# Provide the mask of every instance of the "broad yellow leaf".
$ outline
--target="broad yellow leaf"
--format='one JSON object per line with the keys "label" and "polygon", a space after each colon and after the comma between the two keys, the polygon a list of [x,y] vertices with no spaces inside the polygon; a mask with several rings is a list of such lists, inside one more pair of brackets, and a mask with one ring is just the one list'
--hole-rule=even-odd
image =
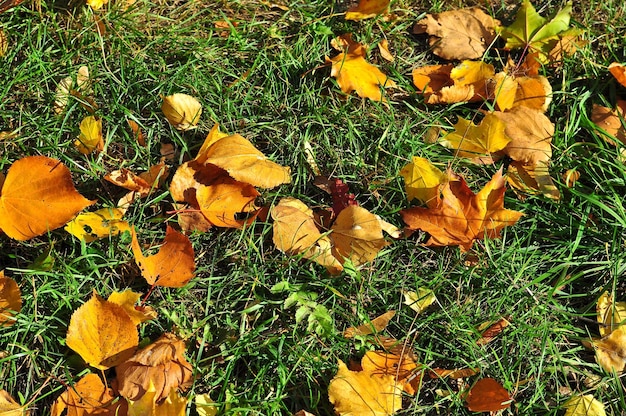
{"label": "broad yellow leaf", "polygon": [[108,3],[108,0],[86,0],[86,4],[92,8],[92,9],[97,10],[101,9],[104,5]]}
{"label": "broad yellow leaf", "polygon": [[602,339],[592,340],[592,345],[596,353],[596,361],[609,373],[615,372],[620,373],[626,368],[626,326],[620,326]]}
{"label": "broad yellow leaf", "polygon": [[542,76],[528,77],[530,76],[513,77],[504,72],[500,72],[493,78],[495,85],[490,95],[494,100],[500,112],[518,106],[524,106],[539,110],[543,112],[547,110],[552,98],[552,88],[546,77]]}
{"label": "broad yellow leaf", "polygon": [[104,147],[104,144],[102,130],[102,120],[95,116],[87,116],[81,121],[80,128],[80,137],[74,142],[80,152],[84,154],[89,154],[95,150],[102,151]]}
{"label": "broad yellow leaf", "polygon": [[497,36],[495,29],[501,22],[483,12],[480,8],[474,7],[449,11],[436,14],[427,14],[425,18],[417,22],[412,31],[416,34],[429,33],[429,44],[432,48],[433,53],[442,58],[449,60],[478,59],[482,57],[486,50],[490,46]]}
{"label": "broad yellow leaf", "polygon": [[418,314],[422,313],[422,312],[437,300],[434,294],[431,290],[427,288],[419,287],[416,292],[412,291],[402,291],[404,298],[404,303],[407,305]]}
{"label": "broad yellow leaf", "polygon": [[69,169],[59,161],[42,156],[30,156],[17,161],[12,165],[7,174],[0,192],[0,229],[10,237],[19,240],[27,240],[62,226],[72,219],[77,213],[94,202],[86,199],[77,192],[74,186]]}
{"label": "broad yellow leaf", "polygon": [[157,318],[157,313],[151,306],[135,306],[141,295],[129,289],[122,292],[114,292],[109,296],[108,301],[122,306],[129,316],[135,325],[139,325],[140,323]]}
{"label": "broad yellow leaf", "polygon": [[24,406],[20,406],[6,390],[0,390],[0,416],[30,416],[30,411]]}
{"label": "broad yellow leaf", "polygon": [[199,416],[217,416],[219,409],[219,405],[213,401],[208,393],[203,394],[195,395],[194,401],[195,407],[197,412]]}
{"label": "broad yellow leaf", "polygon": [[224,175],[216,179],[209,185],[199,187],[196,192],[196,197],[199,208],[208,221],[212,224],[219,227],[236,228],[240,228],[252,222],[258,213],[255,203],[256,198],[260,195],[254,187],[246,183],[237,181],[228,176]]}
{"label": "broad yellow leaf", "polygon": [[455,131],[447,134],[442,138],[440,142],[443,146],[456,150],[458,155],[462,157],[473,158],[479,158],[482,156],[489,156],[493,153],[503,149],[508,145],[511,140],[505,133],[505,123],[489,112],[478,126],[468,120],[460,118],[455,126]]}
{"label": "broad yellow leaf", "polygon": [[415,375],[420,366],[413,360],[413,353],[409,350],[402,349],[400,354],[390,353],[379,351],[367,351],[361,361],[361,365],[364,373],[369,373],[374,377],[379,377],[385,375],[394,377],[396,383],[401,386],[406,393],[413,395],[417,392],[422,378]]}
{"label": "broad yellow leaf", "polygon": [[597,301],[596,312],[597,310],[597,318],[599,325],[599,332],[602,337],[609,335],[614,330],[626,323],[626,302],[615,302],[612,296],[608,292],[604,292]]}
{"label": "broad yellow leaf", "polygon": [[20,312],[22,304],[21,293],[16,281],[10,278],[4,276],[4,271],[0,271],[0,326],[12,326],[15,322],[15,314]]}
{"label": "broad yellow leaf", "polygon": [[202,107],[199,101],[195,98],[189,95],[180,93],[177,93],[163,98],[163,102],[161,109],[165,116],[172,126],[178,130],[185,131],[195,128],[199,121],[202,111]]}
{"label": "broad yellow leaf", "polygon": [[592,395],[586,394],[588,395],[576,395],[570,398],[562,407],[566,409],[564,416],[607,416],[604,408],[604,404],[596,399]]}
{"label": "broad yellow leaf", "polygon": [[115,236],[124,231],[130,231],[130,227],[127,221],[121,219],[125,213],[121,210],[116,208],[103,208],[94,212],[81,213],[66,225],[64,229],[69,233],[81,240],[87,242],[91,242],[100,239]]}
{"label": "broad yellow leaf", "polygon": [[154,387],[150,386],[140,398],[136,401],[128,400],[128,416],[185,416],[188,403],[187,399],[174,390],[162,401],[158,402],[154,391]]}
{"label": "broad yellow leaf", "polygon": [[357,6],[353,7],[346,12],[345,19],[348,20],[352,20],[356,21],[371,18],[384,13],[389,5],[390,0],[360,0]]}
{"label": "broad yellow leaf", "polygon": [[207,152],[211,146],[221,139],[229,136],[229,134],[220,131],[219,124],[215,124],[210,131],[198,152],[195,161],[201,164],[205,164],[207,157]]}
{"label": "broad yellow leaf", "polygon": [[92,298],[74,312],[70,320],[66,338],[66,344],[80,355],[87,363],[96,368],[104,370],[117,365],[132,356],[138,344],[138,332],[136,326],[123,307],[115,303],[104,300],[94,291]]}
{"label": "broad yellow leaf", "polygon": [[156,254],[148,256],[144,256],[140,247],[134,227],[131,229],[132,241],[131,247],[137,264],[140,268],[143,276],[149,284],[164,287],[184,287],[194,275],[195,265],[195,256],[192,244],[188,237],[172,228],[168,225],[166,231],[166,235],[162,245]]}
{"label": "broad yellow leaf", "polygon": [[424,158],[414,156],[411,162],[401,169],[400,174],[404,179],[408,200],[416,199],[430,207],[436,205],[439,199],[440,188],[447,180],[447,175],[434,166],[430,161]]}

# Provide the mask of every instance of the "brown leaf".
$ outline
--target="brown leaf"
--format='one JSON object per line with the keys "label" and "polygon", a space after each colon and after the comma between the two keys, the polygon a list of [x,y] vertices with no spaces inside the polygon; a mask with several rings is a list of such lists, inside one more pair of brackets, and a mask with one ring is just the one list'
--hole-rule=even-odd
{"label": "brown leaf", "polygon": [[138,124],[134,121],[130,119],[127,119],[127,122],[133,134],[133,136],[136,141],[141,147],[145,147],[146,143],[144,135],[141,129]]}
{"label": "brown leaf", "polygon": [[413,207],[399,212],[410,230],[420,229],[430,234],[430,239],[425,243],[429,246],[441,246],[456,245],[460,246],[462,251],[469,251],[475,239],[488,238],[496,238],[504,227],[512,225],[524,214],[503,208],[504,202],[505,182],[500,169],[477,195],[468,188],[464,178],[446,183],[442,188],[442,199],[437,208],[429,208]]}
{"label": "brown leaf", "polygon": [[491,17],[478,8],[474,7],[464,9],[449,11],[436,14],[429,14],[423,19],[417,22],[412,31],[416,34],[426,33],[430,35],[429,42],[434,54],[442,58],[450,60],[477,59],[481,57],[497,36],[495,29],[500,25],[500,21]]}
{"label": "brown leaf", "polygon": [[192,379],[192,367],[184,357],[185,345],[183,340],[170,333],[166,333],[153,343],[138,351],[125,362],[116,367],[119,393],[124,397],[133,401],[140,399],[149,389],[152,382],[155,394],[154,401],[159,401],[169,396],[172,391],[188,389],[191,385]]}
{"label": "brown leaf", "polygon": [[356,21],[375,17],[385,12],[389,6],[390,0],[359,0],[358,5],[349,9],[346,13],[345,20],[351,20]]}
{"label": "brown leaf", "polygon": [[622,144],[626,144],[626,128],[623,121],[626,117],[626,100],[617,100],[616,108],[613,111],[612,109],[594,104],[592,108],[591,120],[607,133],[605,135],[603,132],[602,136],[608,143],[615,146],[616,142],[612,139],[618,139]]}
{"label": "brown leaf", "polygon": [[403,390],[410,395],[414,395],[418,390],[421,383],[421,376],[417,375],[417,370],[421,370],[421,366],[414,361],[412,352],[408,351],[403,354],[392,354],[380,351],[367,351],[361,361],[363,372],[369,373],[373,376],[393,376],[398,384],[402,386]]}
{"label": "brown leaf", "polygon": [[471,368],[453,369],[433,368],[429,373],[430,377],[435,379],[440,378],[450,378],[454,379],[463,378],[468,378],[473,376],[479,373],[479,368]]}
{"label": "brown leaf", "polygon": [[493,66],[482,62],[465,60],[457,66],[447,65],[440,65],[420,67],[413,70],[413,83],[423,93],[428,104],[482,101],[490,96],[488,86],[495,74]]}
{"label": "brown leaf", "polygon": [[604,370],[610,373],[616,372],[619,373],[623,372],[626,368],[626,326],[620,326],[602,339],[592,340],[592,345],[596,353],[596,360]]}
{"label": "brown leaf", "polygon": [[164,163],[152,166],[147,172],[137,175],[127,169],[123,168],[119,170],[113,171],[104,176],[104,179],[116,185],[124,188],[130,191],[137,192],[141,198],[149,195],[152,190],[161,186],[167,177],[169,169]]}
{"label": "brown leaf", "polygon": [[551,144],[554,133],[554,124],[540,111],[519,105],[505,112],[496,111],[492,113],[506,124],[505,133],[511,140],[508,145],[504,148],[503,152],[514,160],[526,164],[537,164],[537,162],[548,162],[552,155],[552,151]]}
{"label": "brown leaf", "polygon": [[351,34],[347,34],[340,37],[349,44],[346,52],[341,53],[333,58],[326,57],[326,63],[332,65],[331,72],[331,76],[335,77],[343,93],[348,94],[354,90],[361,98],[368,98],[372,100],[386,102],[386,100],[383,96],[381,88],[395,87],[396,83],[377,68],[366,61],[366,49],[359,43],[352,41]]}
{"label": "brown leaf", "polygon": [[[507,172],[507,182],[515,189],[532,194],[540,193],[547,197],[557,201],[560,199],[560,192],[556,187],[550,175],[548,164],[543,161],[536,162],[536,164],[528,164],[521,162],[514,161],[510,163]],[[520,199],[524,198],[522,195]]]}
{"label": "brown leaf", "polygon": [[502,385],[492,378],[485,378],[478,380],[470,390],[466,398],[466,405],[469,410],[475,412],[493,412],[510,407],[512,400],[507,390],[502,387]]}
{"label": "brown leaf", "polygon": [[111,389],[106,387],[97,374],[90,373],[86,375],[73,385],[68,387],[55,401],[52,406],[51,413],[52,416],[59,416],[67,409],[67,416],[83,416],[94,415],[113,416],[118,414],[119,402],[114,404],[111,403],[115,398]]}
{"label": "brown leaf", "polygon": [[616,62],[612,62],[608,67],[609,71],[622,86],[626,87],[626,67],[622,64]]}
{"label": "brown leaf", "polygon": [[95,202],[87,200],[77,192],[72,181],[69,169],[59,161],[42,156],[31,156],[15,161],[8,172],[0,193],[0,229],[10,237],[19,240],[27,240],[62,226],[70,220],[80,211]]}
{"label": "brown leaf", "polygon": [[137,264],[140,268],[143,276],[149,284],[157,286],[168,287],[184,287],[194,275],[195,265],[195,255],[191,242],[188,237],[172,228],[168,225],[166,231],[166,235],[162,245],[156,254],[148,256],[144,256],[139,245],[134,227],[131,229],[132,239],[131,247]]}
{"label": "brown leaf", "polygon": [[379,332],[383,331],[386,327],[391,319],[395,316],[396,312],[393,310],[391,310],[373,319],[369,322],[363,325],[357,327],[353,327],[347,328],[343,333],[344,338],[353,338],[356,336],[361,336]]}
{"label": "brown leaf", "polygon": [[510,317],[502,317],[496,322],[492,324],[482,332],[482,336],[476,342],[477,345],[485,345],[492,341],[500,333],[510,324]]}
{"label": "brown leaf", "polygon": [[4,276],[4,271],[0,271],[0,326],[8,327],[15,323],[15,314],[20,312],[22,304],[21,293],[16,281],[10,278]]}
{"label": "brown leaf", "polygon": [[122,306],[102,299],[94,290],[92,298],[76,310],[71,316],[66,338],[66,344],[80,355],[88,364],[99,369],[104,370],[117,365],[129,358],[134,352],[138,344],[138,334],[136,326]]}

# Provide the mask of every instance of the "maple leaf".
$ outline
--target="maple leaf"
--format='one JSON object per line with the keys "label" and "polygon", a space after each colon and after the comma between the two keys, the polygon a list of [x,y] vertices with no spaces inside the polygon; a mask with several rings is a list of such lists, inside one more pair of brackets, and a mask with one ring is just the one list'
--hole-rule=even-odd
{"label": "maple leaf", "polygon": [[520,106],[511,109],[505,112],[496,111],[491,113],[506,124],[505,133],[511,140],[502,152],[514,160],[528,164],[535,164],[540,161],[544,162],[548,162],[552,155],[551,143],[554,132],[554,124],[541,111],[532,109],[528,107]]}
{"label": "maple leaf", "polygon": [[448,176],[437,168],[427,159],[414,156],[411,162],[401,169],[400,174],[404,179],[408,200],[417,199],[429,207],[433,207],[437,205],[439,199],[440,187],[448,180]]}
{"label": "maple leaf", "polygon": [[[457,154],[462,157],[473,158],[492,163],[491,154],[505,148],[511,140],[505,133],[505,124],[497,117],[488,112],[478,126],[467,120],[459,118],[458,122],[454,125],[455,131],[447,134],[441,139],[440,144],[446,147],[457,150]],[[488,158],[481,158],[481,156],[488,156]]]}
{"label": "maple leaf", "polygon": [[352,20],[356,21],[371,18],[381,14],[385,12],[389,6],[390,0],[359,0],[359,4],[351,8],[346,12],[345,16],[345,20]]}
{"label": "maple leaf", "polygon": [[21,293],[19,287],[14,279],[4,276],[4,272],[3,269],[0,273],[0,326],[12,326],[15,322],[15,314],[20,312],[22,304]]}
{"label": "maple leaf", "polygon": [[202,111],[202,107],[197,99],[189,95],[180,93],[177,93],[163,98],[161,109],[169,123],[178,130],[185,131],[195,128],[199,121]]}
{"label": "maple leaf", "polygon": [[506,41],[505,49],[523,48],[527,48],[532,52],[538,52],[540,60],[545,63],[548,60],[547,55],[554,47],[559,40],[559,35],[566,31],[569,25],[572,6],[571,1],[552,18],[548,19],[540,16],[530,2],[530,0],[525,0],[517,13],[515,21],[509,26],[504,28],[500,28],[500,34]]}
{"label": "maple leaf", "polygon": [[93,116],[87,116],[80,123],[80,137],[75,141],[75,145],[81,153],[87,155],[94,151],[102,151],[104,147],[102,128],[102,121],[99,117]]}
{"label": "maple leaf", "polygon": [[457,245],[461,247],[462,251],[469,251],[475,239],[498,237],[500,232],[503,228],[514,224],[523,214],[519,212],[510,210],[504,208],[504,202],[505,182],[501,168],[478,194],[474,194],[468,187],[464,179],[460,177],[458,181],[451,181],[442,186],[442,198],[436,208],[428,208],[414,207],[400,211],[404,221],[410,230],[420,229],[430,234],[430,239],[426,242],[427,246],[440,246]]}
{"label": "maple leaf", "polygon": [[0,192],[0,229],[10,237],[19,240],[27,240],[62,226],[70,220],[80,211],[96,202],[87,200],[77,192],[72,181],[69,169],[59,161],[42,156],[29,156],[14,162],[7,174]]}
{"label": "maple leaf", "polygon": [[148,256],[144,256],[141,250],[134,227],[131,229],[132,241],[131,247],[137,264],[140,268],[143,276],[149,284],[157,286],[168,287],[183,287],[193,278],[195,267],[195,255],[191,242],[188,237],[172,228],[168,225],[166,231],[166,235],[162,245],[156,254]]}
{"label": "maple leaf", "polygon": [[105,386],[98,375],[91,373],[86,375],[73,385],[68,387],[55,401],[52,406],[51,411],[51,416],[59,416],[67,409],[67,416],[84,416],[100,414],[105,415],[116,415],[118,411],[123,411],[120,409],[121,403],[111,403],[115,398],[111,389]]}
{"label": "maple leaf", "polygon": [[96,368],[104,370],[119,364],[132,356],[138,344],[138,332],[136,326],[123,307],[115,303],[104,300],[94,290],[92,298],[76,310],[71,317],[66,337],[66,344],[76,352],[90,365]]}
{"label": "maple leaf", "polygon": [[154,401],[158,402],[167,397],[178,389],[185,390],[191,386],[192,378],[192,367],[184,357],[185,345],[183,340],[170,333],[165,333],[153,343],[138,351],[126,361],[118,365],[115,370],[117,375],[119,393],[129,400],[135,401],[140,399],[148,392],[152,391],[154,395]]}
{"label": "maple leaf", "polygon": [[31,412],[24,406],[20,406],[7,391],[0,389],[0,416],[30,416]]}
{"label": "maple leaf", "polygon": [[122,210],[115,208],[103,208],[94,212],[81,213],[67,224],[64,228],[66,231],[79,239],[86,242],[91,242],[100,239],[115,236],[124,231],[130,231],[130,227],[127,221],[121,219],[124,214]]}
{"label": "maple leaf", "polygon": [[352,371],[339,359],[337,373],[330,383],[328,389],[329,400],[334,406],[335,412],[339,415],[358,415],[389,416],[402,409],[402,393],[403,385],[397,381],[395,375],[387,374],[380,374],[374,375],[366,371]]}
{"label": "maple leaf", "polygon": [[366,48],[361,44],[353,41],[350,33],[340,36],[341,40],[347,43],[347,50],[332,58],[326,57],[326,64],[331,65],[331,76],[335,77],[343,93],[348,94],[355,90],[359,96],[363,98],[368,98],[372,100],[386,102],[386,100],[383,96],[381,88],[395,87],[396,83],[377,68],[365,60],[366,54]]}
{"label": "maple leaf", "polygon": [[425,18],[417,22],[413,29],[413,33],[418,34],[429,33],[429,42],[434,54],[442,58],[450,60],[477,59],[481,57],[497,36],[495,29],[500,25],[500,21],[491,17],[477,7],[448,11],[436,14],[427,14]]}
{"label": "maple leaf", "polygon": [[518,106],[524,106],[546,112],[551,101],[552,88],[546,77],[542,76],[512,76],[503,71],[494,76],[493,80],[495,86],[490,97],[494,100],[498,109],[502,111]]}
{"label": "maple leaf", "polygon": [[591,116],[591,120],[603,130],[602,136],[606,142],[614,146],[617,144],[613,139],[618,139],[622,144],[626,144],[626,128],[623,121],[626,117],[626,100],[617,100],[616,107],[614,110],[606,107],[595,104],[593,104]]}
{"label": "maple leaf", "polygon": [[466,398],[466,405],[469,410],[475,412],[495,412],[510,407],[512,400],[507,390],[502,387],[502,385],[492,378],[485,378],[478,380],[470,390]]}
{"label": "maple leaf", "polygon": [[465,60],[457,66],[449,65],[441,65],[427,66],[414,69],[412,73],[414,85],[423,93],[428,104],[434,104],[481,101],[489,97],[488,84],[495,74],[494,66],[482,62]]}
{"label": "maple leaf", "polygon": [[596,399],[592,395],[586,394],[588,395],[573,395],[563,406],[565,412],[564,416],[607,416],[604,408],[604,404]]}

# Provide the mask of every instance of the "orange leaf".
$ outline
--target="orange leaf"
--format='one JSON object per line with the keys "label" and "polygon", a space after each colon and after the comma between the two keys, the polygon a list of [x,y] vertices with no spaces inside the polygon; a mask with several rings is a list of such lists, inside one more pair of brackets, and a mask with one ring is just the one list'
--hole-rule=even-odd
{"label": "orange leaf", "polygon": [[481,338],[475,342],[479,345],[485,345],[492,341],[492,340],[510,324],[510,317],[501,317],[498,321],[491,325],[486,329],[482,333]]}
{"label": "orange leaf", "polygon": [[346,13],[345,18],[347,20],[352,20],[356,21],[371,18],[376,16],[385,12],[388,6],[389,6],[390,0],[359,0],[358,5],[349,9]]}
{"label": "orange leaf", "polygon": [[391,310],[373,319],[369,322],[363,325],[356,327],[352,327],[348,328],[343,332],[343,336],[347,338],[352,338],[356,336],[368,335],[374,333],[380,332],[385,329],[390,320],[395,316],[396,312]]}
{"label": "orange leaf", "polygon": [[400,212],[409,229],[413,230],[420,229],[430,234],[430,238],[425,245],[441,246],[456,245],[460,246],[462,251],[466,251],[470,249],[475,239],[498,237],[500,230],[507,226],[514,224],[524,214],[503,208],[504,202],[505,183],[501,168],[477,195],[468,188],[464,178],[446,183],[442,188],[442,199],[436,208],[429,208],[413,207]]}
{"label": "orange leaf", "polygon": [[137,264],[140,268],[143,276],[149,284],[157,286],[168,287],[184,287],[194,275],[195,265],[195,255],[191,242],[188,237],[172,228],[168,225],[166,231],[166,235],[162,245],[156,254],[149,256],[144,256],[141,250],[134,227],[131,229],[132,239],[131,247]]}
{"label": "orange leaf", "polygon": [[6,176],[0,195],[0,229],[10,237],[19,240],[27,240],[62,226],[70,220],[80,211],[95,202],[87,200],[77,192],[72,181],[69,169],[59,161],[42,156],[31,156],[19,160],[13,163]]}
{"label": "orange leaf", "polygon": [[355,90],[359,96],[363,98],[369,98],[375,101],[386,101],[382,95],[381,88],[395,87],[396,83],[374,66],[365,60],[365,48],[359,43],[352,42],[351,34],[347,34],[340,37],[348,42],[349,46],[347,51],[332,58],[326,58],[326,64],[332,64],[331,72],[331,76],[335,77],[343,93],[348,94]]}
{"label": "orange leaf", "polygon": [[[203,215],[214,225],[219,227],[240,228],[252,222],[256,216],[256,207],[254,204],[256,198],[260,195],[253,186],[233,179],[225,175],[219,177],[208,186],[202,186],[197,190],[196,195],[198,205]],[[243,214],[244,218],[237,218]]]}
{"label": "orange leaf", "polygon": [[507,390],[502,387],[502,385],[492,378],[483,378],[478,381],[470,390],[466,398],[466,405],[469,410],[475,412],[493,412],[510,407],[512,401]]}
{"label": "orange leaf", "polygon": [[137,142],[141,147],[145,147],[146,143],[144,135],[139,125],[134,121],[130,119],[127,119],[127,122],[133,134],[133,136]]}
{"label": "orange leaf", "polygon": [[424,95],[428,104],[452,103],[484,100],[489,96],[487,85],[495,74],[493,66],[482,62],[466,60],[455,67],[451,65],[440,65],[420,67],[413,70],[413,83]]}
{"label": "orange leaf", "polygon": [[148,320],[156,319],[157,314],[151,306],[135,306],[141,295],[131,290],[126,290],[122,292],[114,292],[109,296],[108,301],[122,306],[129,316],[135,325],[137,325]]}
{"label": "orange leaf", "polygon": [[19,312],[21,309],[22,304],[21,293],[16,281],[10,278],[4,276],[4,271],[0,271],[0,326],[12,326],[15,322],[15,314]]}
{"label": "orange leaf", "polygon": [[138,344],[138,332],[136,326],[122,306],[103,299],[94,291],[91,299],[84,304],[73,313],[68,328],[66,339],[66,344],[80,355],[88,364],[101,370],[105,370],[124,361],[133,354]]}
{"label": "orange leaf", "polygon": [[149,390],[151,383],[155,394],[154,400],[159,401],[169,396],[171,392],[178,390],[185,390],[191,386],[192,378],[192,367],[184,357],[185,345],[183,340],[170,333],[166,333],[153,343],[138,351],[125,362],[116,367],[119,393],[124,397],[133,401],[140,399]]}
{"label": "orange leaf", "polygon": [[608,68],[610,72],[615,78],[622,86],[626,87],[626,67],[622,64],[615,62],[614,62],[610,64]]}
{"label": "orange leaf", "polygon": [[24,406],[20,406],[7,391],[0,389],[0,416],[30,416],[30,411]]}
{"label": "orange leaf", "polygon": [[615,146],[616,142],[612,139],[618,139],[622,144],[626,144],[626,128],[623,120],[626,118],[626,100],[617,100],[616,108],[613,111],[612,109],[594,104],[592,108],[591,120],[607,133],[601,135],[607,143]]}
{"label": "orange leaf", "polygon": [[98,375],[91,373],[86,375],[73,385],[67,388],[55,401],[50,412],[52,416],[60,416],[66,408],[68,416],[107,415],[116,415],[121,403],[110,404],[115,398],[111,389],[105,386]]}
{"label": "orange leaf", "polygon": [[412,357],[412,353],[408,351],[400,355],[387,353],[380,351],[367,351],[361,361],[361,365],[364,372],[370,373],[374,376],[388,375],[394,377],[397,383],[401,385],[404,391],[413,396],[417,391],[421,382],[421,377],[417,376],[416,372],[421,366],[416,363]]}
{"label": "orange leaf", "polygon": [[616,372],[619,373],[623,372],[626,368],[626,326],[620,326],[612,331],[610,334],[601,339],[593,340],[591,343],[596,353],[596,360],[600,366],[610,373]]}
{"label": "orange leaf", "polygon": [[452,369],[434,368],[429,372],[430,378],[444,378],[448,377],[453,379],[462,378],[467,378],[478,374],[479,370],[478,368],[472,368]]}

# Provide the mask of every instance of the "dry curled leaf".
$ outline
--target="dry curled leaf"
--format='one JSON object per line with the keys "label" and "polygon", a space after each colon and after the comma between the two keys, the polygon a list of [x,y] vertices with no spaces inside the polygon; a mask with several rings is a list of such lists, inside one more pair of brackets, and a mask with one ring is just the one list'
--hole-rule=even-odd
{"label": "dry curled leaf", "polygon": [[456,66],[450,65],[438,65],[415,68],[412,73],[414,85],[423,93],[427,103],[433,104],[481,101],[487,99],[490,95],[490,81],[495,75],[494,67],[483,62],[466,60]]}
{"label": "dry curled leaf", "polygon": [[353,338],[356,336],[360,336],[367,335],[380,332],[384,330],[388,324],[391,319],[395,316],[396,312],[391,310],[373,319],[369,322],[363,325],[357,327],[353,327],[347,328],[343,333],[344,338]]}
{"label": "dry curled leaf", "polygon": [[86,375],[73,385],[68,387],[55,401],[52,406],[51,413],[52,416],[59,416],[67,409],[67,416],[109,415],[116,415],[119,410],[120,402],[112,403],[115,398],[112,390],[105,385],[97,374],[91,373]]}
{"label": "dry curled leaf", "polygon": [[[525,193],[533,194],[540,193],[547,197],[557,201],[560,199],[560,191],[557,189],[549,172],[549,166],[547,162],[541,161],[534,163],[526,163],[514,161],[510,163],[507,172],[507,181],[515,190],[519,190]],[[521,194],[520,199],[525,197]]]}
{"label": "dry curled leaf", "polygon": [[626,326],[620,326],[608,335],[600,339],[592,340],[591,344],[596,353],[596,360],[601,367],[609,373],[622,373],[626,368]]}
{"label": "dry curled leaf", "polygon": [[[482,331],[481,337],[476,342],[477,345],[485,345],[489,343],[507,327],[510,323],[510,317],[501,317],[499,320],[492,324],[487,322],[488,327]],[[479,330],[483,329],[482,326]]]}
{"label": "dry curled leaf", "polygon": [[448,11],[436,14],[429,14],[423,19],[417,22],[413,29],[413,33],[418,34],[426,33],[430,35],[429,42],[434,54],[442,58],[450,60],[477,59],[481,57],[497,36],[495,29],[501,22],[491,17],[478,8],[470,8]]}

